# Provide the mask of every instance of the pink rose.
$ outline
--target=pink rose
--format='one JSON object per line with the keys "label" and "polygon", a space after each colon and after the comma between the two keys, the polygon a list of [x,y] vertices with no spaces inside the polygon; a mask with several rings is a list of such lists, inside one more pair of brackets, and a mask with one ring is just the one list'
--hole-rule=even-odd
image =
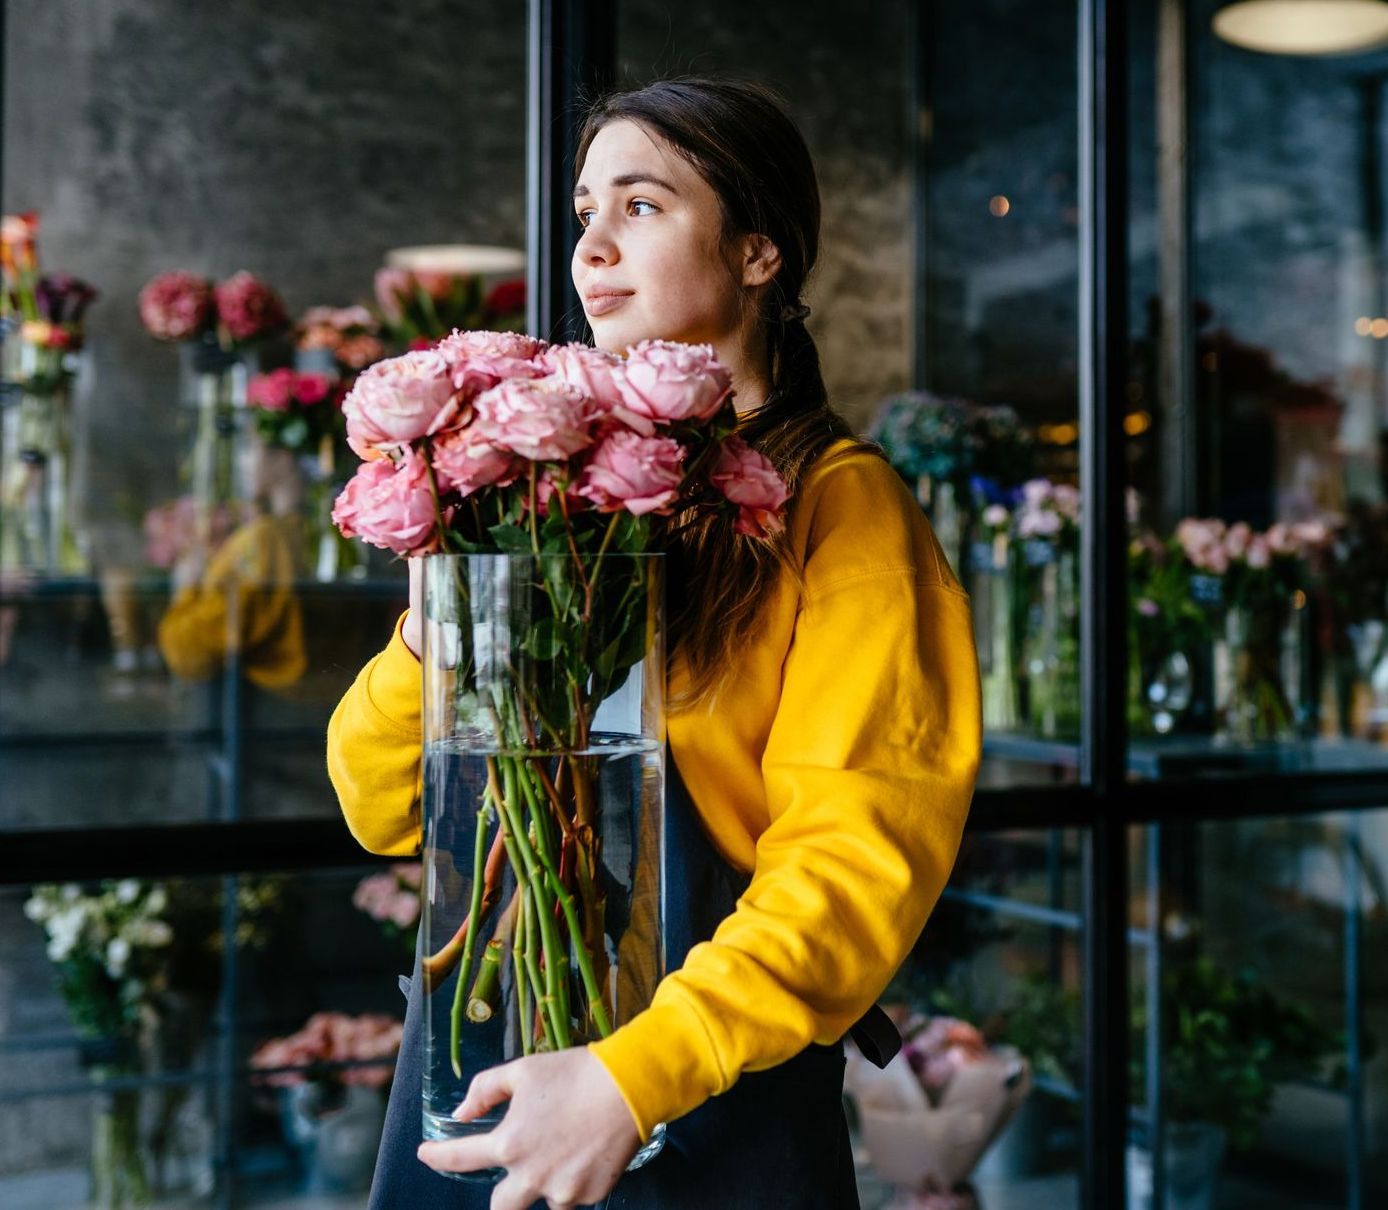
{"label": "pink rose", "polygon": [[709,479],[711,484],[729,500],[739,506],[739,515],[735,527],[736,532],[757,537],[768,537],[777,533],[783,528],[782,508],[789,496],[786,485],[767,458],[747,445],[741,438],[731,437],[722,444]]}
{"label": "pink rose", "polygon": [[586,466],[577,493],[606,513],[624,509],[637,516],[655,512],[668,512],[675,503],[684,473],[685,448],[672,439],[642,436],[634,432],[620,430],[612,433],[599,445]]}
{"label": "pink rose", "polygon": [[432,445],[433,464],[440,492],[454,491],[465,497],[483,487],[508,484],[518,476],[522,468],[515,455],[480,436],[472,429],[443,433]]}
{"label": "pink rose", "polygon": [[412,925],[418,920],[420,913],[420,903],[418,894],[404,889],[393,894],[386,905],[386,918],[393,924],[403,929]]}
{"label": "pink rose", "polygon": [[397,323],[402,317],[402,300],[409,297],[414,291],[414,277],[408,270],[393,268],[382,268],[376,272],[374,280],[374,291],[378,307],[388,322]]}
{"label": "pink rose", "polygon": [[1246,554],[1247,565],[1252,569],[1257,570],[1267,569],[1271,562],[1271,552],[1269,543],[1264,536],[1258,535],[1251,538]]}
{"label": "pink rose", "polygon": [[426,463],[407,447],[398,466],[387,459],[377,459],[363,464],[338,497],[331,517],[345,537],[358,537],[369,543],[407,556],[429,553],[437,546],[435,502],[428,481]]}
{"label": "pink rose", "polygon": [[210,325],[213,312],[213,292],[211,283],[199,276],[181,271],[173,271],[156,276],[140,292],[138,305],[141,320],[148,332],[159,340],[182,341],[196,337]]}
{"label": "pink rose", "polygon": [[219,321],[234,341],[246,341],[277,332],[288,326],[288,318],[282,302],[274,290],[247,271],[240,271],[214,288],[214,298]]}
{"label": "pink rose", "polygon": [[706,420],[716,414],[731,392],[731,375],[718,361],[712,347],[707,345],[687,345],[670,341],[646,340],[631,348],[616,383],[622,401],[613,411],[638,432],[649,435],[654,431],[654,425]]}
{"label": "pink rose", "polygon": [[296,374],[293,391],[296,402],[306,407],[316,405],[327,398],[333,385],[332,380],[326,375],[317,373]]}
{"label": "pink rose", "polygon": [[599,414],[597,405],[577,389],[553,379],[530,381],[510,379],[484,392],[475,401],[475,432],[492,443],[532,461],[563,461],[591,444],[594,436],[592,426]]}
{"label": "pink rose", "polygon": [[476,356],[495,357],[518,360],[531,360],[543,354],[549,347],[545,341],[521,333],[456,329],[437,343],[440,352],[451,359],[455,355],[461,358]]}
{"label": "pink rose", "polygon": [[1225,534],[1224,539],[1227,552],[1232,558],[1241,558],[1248,553],[1253,535],[1251,528],[1247,523],[1240,521],[1229,527]]}
{"label": "pink rose", "polygon": [[269,411],[287,411],[294,400],[296,392],[296,374],[292,369],[282,368],[254,376],[247,387],[247,401],[253,406]]}
{"label": "pink rose", "polygon": [[604,410],[609,411],[622,403],[618,383],[623,373],[623,360],[612,354],[582,344],[567,344],[548,348],[540,357],[540,363],[555,377],[580,390],[603,406]]}
{"label": "pink rose", "polygon": [[543,342],[521,334],[483,331],[455,331],[436,344],[436,350],[448,365],[454,387],[464,405],[471,403],[478,394],[511,379],[535,379],[543,376],[547,370],[535,357],[545,347]]}
{"label": "pink rose", "polygon": [[373,364],[360,374],[343,404],[347,425],[349,446],[365,459],[374,447],[397,446],[438,431],[451,420],[456,410],[453,404],[454,390],[448,365],[434,350],[419,350]]}

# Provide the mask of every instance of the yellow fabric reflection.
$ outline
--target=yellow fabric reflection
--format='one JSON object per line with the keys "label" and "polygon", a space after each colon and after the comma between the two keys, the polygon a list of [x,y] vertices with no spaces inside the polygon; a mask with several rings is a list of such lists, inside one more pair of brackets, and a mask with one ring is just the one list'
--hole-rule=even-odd
{"label": "yellow fabric reflection", "polygon": [[265,689],[281,689],[298,681],[308,669],[301,608],[294,590],[303,538],[298,516],[262,516],[237,529],[213,556],[198,583],[179,589],[159,625],[158,643],[166,663],[177,676],[193,681],[218,675],[230,655],[238,654],[242,673],[253,683]]}

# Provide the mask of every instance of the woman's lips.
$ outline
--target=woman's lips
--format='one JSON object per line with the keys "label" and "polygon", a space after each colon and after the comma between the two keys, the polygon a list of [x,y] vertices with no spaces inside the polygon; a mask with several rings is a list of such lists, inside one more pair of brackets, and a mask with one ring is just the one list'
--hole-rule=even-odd
{"label": "woman's lips", "polygon": [[601,316],[613,311],[631,297],[634,292],[610,292],[595,294],[587,297],[584,302],[585,311],[590,316]]}

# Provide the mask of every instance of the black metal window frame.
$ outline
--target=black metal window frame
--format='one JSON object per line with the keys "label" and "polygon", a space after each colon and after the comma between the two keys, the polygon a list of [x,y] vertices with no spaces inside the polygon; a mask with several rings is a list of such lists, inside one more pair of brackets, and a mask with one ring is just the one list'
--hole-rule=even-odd
{"label": "black metal window frame", "polygon": [[[1122,0],[1078,0],[1076,60],[1079,80],[1080,248],[1079,410],[1081,486],[1087,502],[1081,536],[1081,689],[1083,704],[1078,785],[980,790],[971,811],[970,832],[1077,830],[1082,843],[1081,939],[1085,1046],[1081,1188],[1085,1210],[1103,1210],[1124,1204],[1124,1159],[1129,1118],[1128,1053],[1129,946],[1127,840],[1130,829],[1148,824],[1155,851],[1164,825],[1296,814],[1366,810],[1388,806],[1388,773],[1256,776],[1136,783],[1126,781],[1125,677],[1124,389],[1127,370],[1128,11]],[[527,177],[529,329],[571,340],[579,312],[568,274],[576,234],[569,191],[577,122],[583,103],[615,78],[617,0],[529,0]],[[170,874],[215,876],[283,869],[322,870],[371,862],[338,820],[208,822],[87,829],[61,828],[0,832],[0,886],[19,887],[42,881]],[[1352,1113],[1347,1205],[1354,1210],[1363,1205],[1362,1114]],[[913,219],[918,277],[927,257],[919,189]],[[1346,969],[1351,1025],[1361,1013],[1358,983]],[[1152,1119],[1160,1120],[1159,1087],[1147,1100]],[[227,745],[233,763],[246,757],[234,736]],[[921,30],[931,21],[928,1],[920,6]],[[5,80],[0,56],[0,117],[3,112]],[[0,2],[0,46],[4,45],[5,5]]]}

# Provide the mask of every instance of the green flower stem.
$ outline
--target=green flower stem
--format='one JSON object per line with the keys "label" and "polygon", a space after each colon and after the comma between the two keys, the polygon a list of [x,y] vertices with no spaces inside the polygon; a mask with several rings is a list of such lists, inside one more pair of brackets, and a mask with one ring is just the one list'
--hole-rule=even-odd
{"label": "green flower stem", "polygon": [[[548,845],[542,841],[535,846],[538,857],[545,870],[551,892],[557,899],[568,925],[573,949],[589,1000],[590,1010],[602,1037],[607,1037],[612,1031],[603,1001],[600,986],[595,976],[586,938],[573,897],[560,879],[558,870]],[[528,778],[520,777],[520,783],[532,815],[537,824],[537,834],[546,814]]]}
{"label": "green flower stem", "polygon": [[[502,833],[506,839],[507,851],[513,867],[518,873],[517,895],[520,901],[520,919],[524,922],[525,934],[525,946],[521,956],[531,989],[538,1005],[543,1006],[545,999],[545,986],[537,955],[534,948],[535,926],[534,922],[535,910],[529,887],[519,873],[523,868],[523,862],[513,837],[509,817],[503,812],[501,819]],[[540,1017],[546,1039],[551,1041],[550,1036],[550,1022],[542,1007]],[[494,771],[489,771],[489,776],[495,776]]]}
{"label": "green flower stem", "polygon": [[523,873],[535,901],[544,961],[545,994],[542,1002],[549,1014],[557,1048],[564,1049],[571,1045],[566,987],[561,980],[562,967],[567,963],[547,892],[544,869],[535,854],[517,811],[516,760],[504,757],[502,767],[504,790],[500,804],[510,826],[511,838],[522,859],[516,873]]}
{"label": "green flower stem", "polygon": [[527,895],[523,900],[513,940],[512,952],[513,972],[520,1039],[523,1054],[528,1055],[533,1052],[534,1036],[534,1023],[529,995],[528,973],[526,969],[526,958],[531,930],[529,898]]}
{"label": "green flower stem", "polygon": [[[461,1079],[460,1052],[460,1031],[465,1002],[465,991],[471,970],[474,950],[481,921],[487,845],[487,835],[491,809],[485,800],[478,812],[475,833],[472,894],[466,929],[466,934],[450,1017],[450,1057],[455,1076]],[[471,1018],[471,1004],[466,1008]]]}
{"label": "green flower stem", "polygon": [[467,1019],[475,1023],[481,1023],[490,1020],[494,1013],[499,999],[500,985],[500,974],[505,946],[501,941],[493,939],[487,943],[483,953],[477,977],[469,994],[467,1008]]}
{"label": "green flower stem", "polygon": [[[469,913],[451,939],[435,953],[424,958],[421,967],[426,993],[432,993],[452,973],[469,942],[469,934],[475,943],[474,918],[478,928],[489,916],[499,898],[501,886],[501,866],[505,853],[502,835],[498,831],[486,860],[481,882],[482,892],[477,911]],[[474,881],[474,898],[478,883]]]}

